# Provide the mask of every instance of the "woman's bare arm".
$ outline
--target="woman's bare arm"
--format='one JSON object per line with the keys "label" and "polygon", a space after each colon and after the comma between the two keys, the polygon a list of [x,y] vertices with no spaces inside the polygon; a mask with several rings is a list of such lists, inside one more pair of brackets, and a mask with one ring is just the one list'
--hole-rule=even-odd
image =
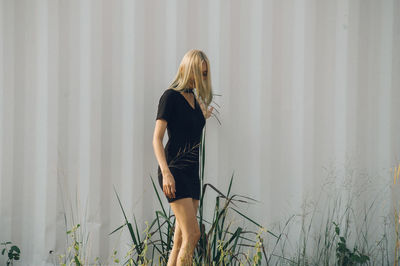
{"label": "woman's bare arm", "polygon": [[162,143],[166,129],[167,125],[166,121],[162,119],[157,119],[156,122],[153,137],[153,146],[154,152],[162,173],[163,179],[163,192],[169,197],[175,197],[175,181],[169,168],[166,160],[165,151]]}
{"label": "woman's bare arm", "polygon": [[169,171],[169,168],[167,163],[164,149],[163,144],[163,140],[167,125],[166,121],[161,119],[157,119],[156,122],[153,137],[153,147],[155,155],[162,172],[165,173],[163,172]]}

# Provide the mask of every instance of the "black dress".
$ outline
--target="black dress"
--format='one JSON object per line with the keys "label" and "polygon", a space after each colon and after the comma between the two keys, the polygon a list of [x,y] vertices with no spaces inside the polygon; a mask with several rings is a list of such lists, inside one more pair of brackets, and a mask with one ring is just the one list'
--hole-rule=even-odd
{"label": "black dress", "polygon": [[[167,198],[168,202],[172,202],[178,199],[189,197],[195,199],[200,199],[199,157],[200,144],[203,128],[205,124],[205,119],[199,104],[194,96],[195,105],[194,109],[180,92],[170,88],[164,91],[159,101],[156,119],[163,119],[167,121],[168,141],[164,149],[168,166],[175,180],[175,198]],[[161,190],[163,186],[163,178],[160,167],[158,165],[158,179]]]}

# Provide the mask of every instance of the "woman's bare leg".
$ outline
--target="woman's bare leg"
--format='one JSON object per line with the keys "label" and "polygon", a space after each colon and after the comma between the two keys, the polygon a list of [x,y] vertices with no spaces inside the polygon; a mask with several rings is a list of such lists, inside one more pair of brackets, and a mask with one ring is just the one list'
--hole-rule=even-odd
{"label": "woman's bare leg", "polygon": [[181,230],[178,222],[176,218],[175,224],[174,239],[173,247],[168,260],[167,266],[175,266],[177,261],[177,259],[182,242],[182,232]]}
{"label": "woman's bare leg", "polygon": [[193,257],[193,252],[196,245],[200,237],[200,231],[196,216],[193,200],[192,198],[182,198],[170,203],[172,209],[179,224],[180,229],[182,233],[182,242],[181,247],[178,254],[177,262],[176,266],[183,266],[192,265]]}
{"label": "woman's bare leg", "polygon": [[[173,247],[169,256],[168,262],[167,266],[175,266],[177,261],[177,259],[182,242],[182,232],[179,225],[178,221],[176,219],[175,223],[174,240],[174,242]],[[197,214],[197,212],[199,204],[199,200],[195,199],[192,199],[193,207],[195,211],[195,214]]]}
{"label": "woman's bare leg", "polygon": [[199,204],[199,200],[195,199],[192,199],[193,206],[194,208],[195,214],[197,217],[197,212]]}

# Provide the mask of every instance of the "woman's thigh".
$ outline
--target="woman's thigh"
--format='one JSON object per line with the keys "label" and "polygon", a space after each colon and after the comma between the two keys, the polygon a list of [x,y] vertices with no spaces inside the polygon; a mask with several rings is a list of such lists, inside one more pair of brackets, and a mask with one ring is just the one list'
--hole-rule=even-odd
{"label": "woman's thigh", "polygon": [[199,200],[195,199],[192,199],[193,206],[195,214],[196,216],[197,214],[197,212],[199,204]]}
{"label": "woman's thigh", "polygon": [[200,232],[196,216],[196,212],[192,198],[183,198],[174,201],[170,203],[170,205],[174,213],[179,225],[179,229],[181,230],[183,237],[192,235]]}
{"label": "woman's thigh", "polygon": [[[177,236],[177,240],[180,241],[182,236],[182,232],[180,228],[178,220],[176,220],[175,225],[175,233],[174,231],[176,238]],[[197,212],[199,204],[199,200],[195,199],[192,199],[193,206],[195,214],[197,217]]]}

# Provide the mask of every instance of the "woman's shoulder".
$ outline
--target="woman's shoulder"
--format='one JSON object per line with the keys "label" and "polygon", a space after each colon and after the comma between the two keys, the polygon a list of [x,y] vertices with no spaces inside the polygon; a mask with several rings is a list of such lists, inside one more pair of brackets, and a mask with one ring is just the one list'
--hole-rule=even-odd
{"label": "woman's shoulder", "polygon": [[170,87],[171,88],[167,88],[165,91],[165,92],[173,94],[179,93],[180,92],[175,89]]}
{"label": "woman's shoulder", "polygon": [[166,88],[162,94],[162,97],[167,97],[169,98],[176,97],[177,93],[179,93],[179,92],[172,88],[167,88],[167,90]]}

